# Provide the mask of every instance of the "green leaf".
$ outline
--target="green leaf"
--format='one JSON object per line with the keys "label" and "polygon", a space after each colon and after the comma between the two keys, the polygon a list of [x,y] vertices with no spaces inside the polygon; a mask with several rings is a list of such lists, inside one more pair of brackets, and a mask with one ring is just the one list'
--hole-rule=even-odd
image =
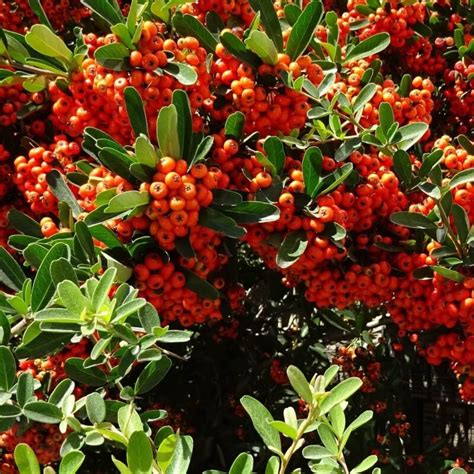
{"label": "green leaf", "polygon": [[226,208],[221,208],[229,218],[230,217],[239,224],[247,224],[258,223],[273,222],[279,219],[280,213],[279,208],[272,204],[258,201],[245,201],[233,206],[229,206]]}
{"label": "green leaf", "polygon": [[293,427],[282,421],[273,421],[269,423],[272,427],[276,429],[285,436],[291,439],[295,440],[297,437],[297,430]]}
{"label": "green leaf", "polygon": [[110,28],[112,33],[113,33],[117,36],[120,41],[120,43],[124,44],[128,49],[132,49],[134,48],[131,35],[126,25],[122,23],[119,23],[114,25]]}
{"label": "green leaf", "polygon": [[418,174],[420,178],[426,177],[433,169],[433,168],[439,164],[443,157],[443,150],[435,150],[427,156],[423,156],[423,161]]}
{"label": "green leaf", "polygon": [[10,323],[7,317],[4,312],[0,310],[0,344],[8,344],[11,334],[11,328]]}
{"label": "green leaf", "polygon": [[162,155],[177,159],[181,158],[181,153],[180,142],[178,134],[178,119],[177,110],[174,105],[169,105],[161,109],[158,116],[157,125],[157,138]]}
{"label": "green leaf", "polygon": [[20,291],[25,280],[27,279],[20,266],[16,261],[7,251],[4,247],[0,247],[0,282],[9,288],[15,291]]}
{"label": "green leaf", "polygon": [[286,157],[283,145],[280,139],[276,137],[273,136],[266,138],[263,145],[268,159],[272,164],[274,168],[277,175],[281,174],[285,165]]}
{"label": "green leaf", "polygon": [[178,135],[180,143],[181,156],[187,160],[190,152],[190,147],[192,136],[192,117],[189,99],[187,93],[181,90],[175,90],[173,93],[172,102],[176,109],[178,118]]}
{"label": "green leaf", "polygon": [[185,0],[171,0],[167,2],[164,0],[153,0],[151,7],[152,13],[156,16],[162,19],[167,23],[169,23],[171,12],[176,7],[188,2]]}
{"label": "green leaf", "polygon": [[402,138],[397,144],[398,148],[403,150],[407,150],[413,145],[419,141],[428,129],[428,125],[422,122],[416,122],[418,123],[413,123],[400,127],[398,131]]}
{"label": "green leaf", "polygon": [[243,136],[244,127],[245,123],[245,117],[243,113],[239,111],[236,111],[228,116],[225,123],[225,135],[231,137],[235,138],[237,140],[241,140]]}
{"label": "green leaf", "polygon": [[265,155],[260,152],[256,152],[255,156],[257,160],[265,169],[265,170],[270,172],[273,176],[277,176],[277,172],[276,169],[274,165]]}
{"label": "green leaf", "polygon": [[220,40],[225,49],[236,58],[245,63],[249,65],[255,69],[257,69],[262,62],[258,55],[247,49],[243,41],[234,34],[228,31],[224,31],[220,36]]}
{"label": "green leaf", "polygon": [[270,422],[274,421],[274,420],[271,414],[264,405],[254,398],[247,395],[240,399],[242,405],[252,420],[253,426],[264,442],[267,447],[271,447],[281,451],[281,443],[279,433],[275,428],[270,425]]}
{"label": "green leaf", "polygon": [[102,253],[107,263],[107,268],[115,268],[117,273],[114,280],[118,283],[123,283],[129,280],[133,273],[133,271],[131,267],[117,260],[111,256],[106,252]]}
{"label": "green leaf", "polygon": [[48,26],[40,24],[32,26],[29,32],[26,34],[25,39],[28,45],[36,51],[48,57],[55,58],[67,65],[71,64],[73,60],[73,53],[69,49],[61,38],[54,33]]}
{"label": "green leaf", "polygon": [[394,213],[389,217],[392,223],[414,229],[429,230],[436,230],[437,228],[436,224],[425,216],[419,213],[403,211]]}
{"label": "green leaf", "polygon": [[188,168],[190,168],[196,163],[201,160],[205,160],[208,154],[212,148],[214,142],[214,138],[211,136],[207,136],[201,140],[195,151],[194,156],[190,159]]}
{"label": "green leaf", "polygon": [[460,283],[464,281],[464,276],[460,273],[454,270],[449,269],[439,265],[432,265],[431,267],[433,271],[434,271],[440,275],[444,278]]}
{"label": "green leaf", "polygon": [[0,406],[0,421],[2,424],[2,426],[6,419],[7,420],[19,417],[22,413],[19,407],[18,407],[14,405],[7,404],[3,404],[1,405]]}
{"label": "green leaf", "polygon": [[456,137],[456,138],[458,142],[470,155],[474,155],[474,143],[466,136],[461,134]]}
{"label": "green leaf", "polygon": [[242,203],[242,195],[235,191],[231,191],[226,189],[217,188],[213,190],[213,199],[212,204],[215,206],[222,206],[226,207],[231,206],[235,206]]}
{"label": "green leaf", "polygon": [[[156,166],[158,159],[154,146],[150,143],[149,139],[142,135],[143,136],[138,136],[135,142],[135,149],[137,160],[142,164],[151,168],[156,168]],[[108,190],[101,193],[97,196],[96,203],[97,205],[101,205],[105,202],[98,202],[99,196],[113,190]],[[113,191],[112,195],[116,194]]]}
{"label": "green leaf", "polygon": [[279,52],[283,52],[283,39],[281,27],[272,0],[250,0],[249,2],[255,12],[260,13],[260,17],[268,36],[272,41],[274,45]]}
{"label": "green leaf", "polygon": [[74,450],[69,452],[65,455],[61,461],[59,468],[59,474],[76,474],[86,458],[86,457],[82,452]]}
{"label": "green leaf", "polygon": [[315,198],[321,180],[322,164],[323,158],[320,149],[316,147],[310,147],[305,152],[303,159],[302,168],[305,187],[305,191],[311,198]]}
{"label": "green leaf", "polygon": [[114,324],[116,322],[123,324],[129,316],[135,313],[146,304],[146,300],[142,298],[137,298],[132,300],[128,301],[122,305],[116,310],[113,320]]}
{"label": "green leaf", "polygon": [[42,24],[46,25],[49,29],[53,30],[53,28],[41,4],[40,0],[28,0],[31,9],[36,15]]}
{"label": "green leaf", "polygon": [[304,253],[308,245],[307,235],[305,231],[300,230],[296,231],[288,232],[278,250],[276,257],[276,263],[281,268],[287,268],[294,264]]}
{"label": "green leaf", "polygon": [[193,291],[203,298],[208,299],[214,300],[219,298],[219,293],[217,289],[207,281],[199,277],[193,272],[190,270],[183,268],[182,271],[186,278],[186,282],[185,286],[189,289]]}
{"label": "green leaf", "polygon": [[250,35],[244,42],[247,47],[259,57],[261,58],[264,63],[272,65],[276,65],[278,62],[278,52],[273,42],[265,32],[258,30],[254,30]]}
{"label": "green leaf", "polygon": [[112,455],[111,458],[115,466],[118,470],[120,474],[133,474],[131,470],[122,462],[117,459]]}
{"label": "green leaf", "polygon": [[11,209],[8,214],[9,225],[18,231],[26,235],[43,238],[43,235],[41,231],[41,226],[33,219],[29,216],[22,212],[15,209]]}
{"label": "green leaf", "polygon": [[108,169],[114,172],[128,181],[133,182],[137,181],[131,173],[130,168],[134,163],[134,162],[129,155],[123,152],[111,147],[106,147],[101,149],[99,153],[99,159],[101,163]]}
{"label": "green leaf", "polygon": [[292,407],[288,407],[283,410],[284,418],[285,423],[292,427],[296,429],[298,428],[298,424],[296,412],[294,408]]}
{"label": "green leaf", "polygon": [[171,427],[165,426],[160,429],[157,434],[155,438],[155,443],[158,447],[156,458],[161,471],[166,473],[166,469],[170,463],[173,455],[175,451],[178,440],[178,435],[174,433]]}
{"label": "green leaf", "polygon": [[23,408],[23,412],[25,416],[29,419],[40,423],[55,424],[59,423],[63,419],[62,411],[55,405],[51,403],[43,401],[28,402]]}
{"label": "green leaf", "polygon": [[71,334],[63,334],[59,333],[55,334],[41,331],[39,322],[30,325],[27,329],[24,334],[22,343],[17,348],[15,352],[17,358],[37,358],[56,353],[61,348],[69,342],[71,338]]}
{"label": "green leaf", "polygon": [[304,458],[311,460],[318,460],[326,458],[333,457],[333,454],[326,448],[320,445],[311,445],[305,447],[302,452]]}
{"label": "green leaf", "polygon": [[187,86],[195,84],[197,82],[198,76],[197,72],[189,65],[184,63],[170,61],[163,69],[166,73],[170,75],[183,85]]}
{"label": "green leaf", "polygon": [[304,54],[306,49],[314,37],[314,33],[317,26],[321,21],[323,14],[323,6],[321,0],[311,0],[299,16],[290,33],[287,43],[286,52],[290,57],[292,61],[296,61],[300,55]]}
{"label": "green leaf", "polygon": [[64,379],[57,385],[51,394],[49,398],[49,402],[53,404],[58,406],[62,406],[65,399],[73,393],[75,386],[74,382],[69,379]]}
{"label": "green leaf", "polygon": [[355,151],[360,148],[362,143],[360,137],[354,137],[343,141],[343,142],[340,146],[336,151],[334,155],[335,162],[339,162],[343,161]]}
{"label": "green leaf", "polygon": [[229,471],[229,474],[252,474],[253,470],[253,458],[250,454],[244,453],[240,453],[234,461]]}
{"label": "green leaf", "polygon": [[124,98],[128,116],[132,127],[136,137],[139,137],[141,133],[147,137],[149,136],[148,128],[148,124],[142,99],[135,87],[128,86],[124,90]]}
{"label": "green leaf", "polygon": [[453,204],[451,212],[453,216],[456,229],[459,238],[462,243],[466,243],[469,233],[469,229],[470,225],[469,222],[469,218],[464,208],[457,204]]}
{"label": "green leaf", "polygon": [[179,255],[186,259],[195,258],[196,256],[195,252],[191,245],[189,238],[189,236],[184,236],[186,237],[181,237],[176,239],[175,242],[176,251],[177,251]]}
{"label": "green leaf", "polygon": [[341,404],[337,404],[330,410],[329,414],[331,422],[331,425],[338,439],[341,439],[343,435],[346,421],[344,411]]}
{"label": "green leaf", "polygon": [[190,464],[193,447],[193,440],[191,436],[184,436],[176,435],[176,441],[173,452],[170,462],[167,467],[165,473],[168,474],[179,474],[186,473]]}
{"label": "green leaf", "polygon": [[347,437],[351,433],[367,423],[373,418],[373,413],[371,410],[367,410],[362,413],[352,422],[350,424],[345,431],[345,435],[348,434]]}
{"label": "green leaf", "polygon": [[298,395],[307,403],[312,403],[313,398],[310,386],[305,376],[300,369],[293,365],[290,365],[287,370],[287,374],[291,385]]}
{"label": "green leaf", "polygon": [[0,389],[7,392],[12,388],[15,382],[16,378],[16,362],[14,357],[11,351],[8,347],[4,346],[0,346]]}
{"label": "green leaf", "polygon": [[412,165],[408,153],[403,150],[397,150],[393,157],[393,164],[394,170],[399,180],[407,186],[409,186],[412,180]]}
{"label": "green leaf", "polygon": [[390,43],[390,35],[387,33],[379,33],[368,38],[362,41],[353,48],[348,53],[344,62],[354,61],[359,60],[378,53],[382,51],[388,47]]}
{"label": "green leaf", "polygon": [[182,343],[187,342],[190,340],[193,333],[191,331],[177,330],[169,330],[163,335],[156,335],[159,342],[164,343]]}
{"label": "green leaf", "polygon": [[[73,315],[79,318],[83,311],[85,309],[89,307],[89,303],[88,299],[84,296],[78,286],[69,280],[63,280],[58,286],[57,291],[63,305]],[[51,308],[51,311],[57,308]],[[48,310],[44,311],[47,313]]]}
{"label": "green leaf", "polygon": [[122,406],[118,411],[117,418],[119,427],[122,433],[129,439],[133,433],[139,431],[143,431],[143,424],[138,413],[131,404]]}
{"label": "green leaf", "polygon": [[214,34],[219,34],[219,32],[225,28],[225,25],[221,18],[217,12],[210,10],[206,15],[206,25],[210,31]]}
{"label": "green leaf", "polygon": [[394,122],[395,121],[392,106],[387,102],[381,102],[379,108],[379,119],[381,127],[386,137],[388,137],[388,131]]}
{"label": "green leaf", "polygon": [[150,303],[148,303],[138,311],[138,315],[142,326],[148,334],[152,332],[154,327],[160,326],[160,319],[156,310]]}
{"label": "green leaf", "polygon": [[410,75],[411,74],[404,74],[400,82],[400,85],[398,89],[398,92],[401,97],[408,97],[412,84],[412,79]]}
{"label": "green leaf", "polygon": [[323,444],[333,456],[337,455],[338,451],[338,447],[333,433],[329,427],[325,424],[320,424],[317,429],[320,438]]}
{"label": "green leaf", "polygon": [[358,465],[353,469],[350,472],[350,474],[355,474],[364,472],[368,470],[376,464],[379,458],[375,455],[371,455],[366,458]]}
{"label": "green leaf", "polygon": [[41,264],[48,252],[49,248],[43,245],[36,243],[37,239],[27,240],[27,244],[23,251],[23,255],[27,262],[35,268],[39,268]]}
{"label": "green leaf", "polygon": [[34,394],[34,380],[32,374],[29,372],[24,372],[19,375],[18,379],[18,383],[16,393],[16,397],[19,405],[22,407],[31,399],[33,398]]}
{"label": "green leaf", "polygon": [[456,188],[458,186],[465,184],[474,182],[474,168],[469,168],[458,173],[452,178],[449,184],[449,188],[452,189]]}
{"label": "green leaf", "polygon": [[124,23],[124,18],[121,12],[120,8],[115,0],[81,0],[81,4],[82,3],[92,10],[92,12],[111,25],[114,25],[118,23]]}
{"label": "green leaf", "polygon": [[123,244],[111,230],[103,225],[91,225],[89,229],[93,237],[99,241],[105,244],[110,249],[119,247],[123,247]]}
{"label": "green leaf", "polygon": [[114,268],[108,268],[101,277],[97,286],[96,287],[92,296],[91,305],[91,311],[95,313],[99,312],[108,299],[108,295],[111,289],[117,273],[117,270]]}
{"label": "green leaf", "polygon": [[346,400],[357,391],[362,386],[362,382],[359,378],[351,377],[345,380],[344,380],[331,390],[331,391],[327,396],[321,403],[320,408],[320,414],[322,415],[329,412],[334,406]]}
{"label": "green leaf", "polygon": [[372,99],[376,92],[377,88],[376,84],[372,83],[367,83],[361,90],[354,101],[352,106],[355,114],[360,110],[362,110],[365,105]]}
{"label": "green leaf", "polygon": [[85,369],[83,365],[84,361],[83,359],[74,357],[66,360],[65,365],[65,370],[68,375],[74,380],[80,383],[91,386],[103,386],[107,383],[107,379],[105,374],[101,370],[96,367],[92,367]]}
{"label": "green leaf", "polygon": [[353,168],[353,163],[345,163],[342,167],[338,168],[333,172],[329,175],[325,177],[321,180],[320,184],[317,189],[316,195],[326,194],[338,187],[341,184],[351,175]]}
{"label": "green leaf", "polygon": [[105,420],[106,412],[106,406],[104,401],[98,392],[93,392],[87,396],[86,401],[86,406],[87,414],[89,419],[93,424],[100,423]]}
{"label": "green leaf", "polygon": [[65,243],[58,242],[53,245],[42,261],[33,283],[32,289],[31,306],[33,311],[38,311],[44,308],[48,304],[55,292],[55,286],[51,276],[50,269],[52,262],[58,259],[68,257],[69,248]]}
{"label": "green leaf", "polygon": [[20,443],[15,447],[14,454],[15,464],[19,471],[19,474],[40,474],[40,466],[35,453],[32,448],[28,445],[24,443]]}
{"label": "green leaf", "polygon": [[278,457],[274,456],[272,456],[268,461],[266,466],[265,473],[266,474],[278,474],[280,467],[280,461]]}
{"label": "green leaf", "polygon": [[118,194],[111,199],[105,211],[108,213],[113,213],[122,212],[133,209],[137,207],[147,205],[150,200],[150,196],[147,192],[143,192],[132,190],[133,191],[128,191]]}
{"label": "green leaf", "polygon": [[78,242],[80,246],[89,260],[89,263],[94,264],[96,260],[95,246],[94,245],[92,236],[90,231],[87,225],[84,221],[78,221],[75,225],[75,235],[74,239]]}
{"label": "green leaf", "polygon": [[127,449],[127,460],[128,466],[133,474],[152,474],[153,454],[149,439],[143,431],[135,431],[130,437]]}
{"label": "green leaf", "polygon": [[199,215],[199,224],[220,233],[232,238],[240,238],[246,235],[246,230],[238,226],[235,220],[221,212],[212,208],[205,208],[200,210]]}
{"label": "green leaf", "polygon": [[214,54],[218,43],[214,36],[209,31],[199,20],[191,15],[187,14],[184,15],[179,12],[176,12],[173,17],[173,25],[177,32],[184,36],[195,36],[199,41],[200,45],[206,49],[210,53]]}
{"label": "green leaf", "polygon": [[72,192],[69,188],[62,174],[58,170],[54,169],[48,173],[46,177],[47,182],[52,192],[58,200],[67,203],[71,209],[74,217],[78,217],[82,210]]}
{"label": "green leaf", "polygon": [[129,60],[130,52],[127,47],[120,43],[112,43],[99,47],[95,52],[95,58],[98,63],[108,69],[116,71],[121,71],[129,68]]}
{"label": "green leaf", "polygon": [[135,384],[134,391],[138,395],[148,392],[158,385],[168,372],[171,367],[171,360],[163,354],[163,357],[159,360],[152,361],[147,364],[138,377]]}
{"label": "green leaf", "polygon": [[292,26],[294,25],[298,19],[301,13],[301,9],[295,4],[286,4],[284,8],[285,18],[291,27]]}

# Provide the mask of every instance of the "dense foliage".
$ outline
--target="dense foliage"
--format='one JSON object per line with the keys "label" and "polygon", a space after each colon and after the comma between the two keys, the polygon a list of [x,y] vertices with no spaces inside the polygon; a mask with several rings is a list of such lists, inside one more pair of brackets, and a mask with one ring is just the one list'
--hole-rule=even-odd
{"label": "dense foliage", "polygon": [[467,410],[474,399],[474,45],[472,1],[273,0],[60,0],[0,1],[0,472],[20,474],[98,472],[183,474],[189,472],[244,474],[256,471],[277,474],[305,472],[330,473],[469,472],[470,426],[452,431],[446,418],[424,440],[415,404],[417,381],[442,386],[443,400]]}

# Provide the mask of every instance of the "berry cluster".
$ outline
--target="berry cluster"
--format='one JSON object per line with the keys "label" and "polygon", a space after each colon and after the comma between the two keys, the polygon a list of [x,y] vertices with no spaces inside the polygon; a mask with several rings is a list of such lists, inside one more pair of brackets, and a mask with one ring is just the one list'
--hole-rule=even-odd
{"label": "berry cluster", "polygon": [[207,207],[213,200],[212,189],[227,187],[229,178],[216,167],[208,169],[205,164],[199,163],[195,165],[187,173],[188,165],[185,160],[175,160],[169,156],[160,159],[157,165],[157,171],[153,177],[153,183],[143,183],[141,189],[150,193],[152,200],[145,214],[151,222],[149,232],[165,250],[173,250],[175,238],[185,237],[198,224],[199,210],[203,207]]}
{"label": "berry cluster", "polygon": [[[126,86],[134,86],[143,98],[150,129],[155,130],[157,111],[170,104],[173,90],[184,88],[188,91],[193,110],[199,110],[210,97],[209,85],[210,77],[206,64],[207,53],[199,44],[198,40],[191,37],[181,38],[177,41],[170,39],[163,39],[166,25],[162,23],[147,21],[143,26],[137,50],[131,52],[129,59],[130,70],[118,72],[103,66],[94,58],[94,53],[98,47],[119,41],[115,35],[99,36],[91,33],[84,36],[84,40],[88,46],[89,53],[82,63],[81,68],[73,73],[67,92],[63,91],[55,81],[49,84],[49,93],[53,102],[50,118],[56,130],[60,130],[72,137],[77,137],[81,135],[85,127],[90,126],[100,128],[122,143],[128,143],[132,133],[123,95]],[[181,62],[192,67],[198,75],[198,79],[193,85],[185,87],[170,75],[157,72],[169,64],[169,57],[173,57],[175,62]],[[194,118],[194,128],[199,129],[203,119],[197,114]]]}

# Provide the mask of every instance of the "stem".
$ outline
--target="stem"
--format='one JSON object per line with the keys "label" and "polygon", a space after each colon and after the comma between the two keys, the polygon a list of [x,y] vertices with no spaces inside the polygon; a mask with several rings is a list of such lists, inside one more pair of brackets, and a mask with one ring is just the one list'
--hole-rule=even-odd
{"label": "stem", "polygon": [[[105,363],[105,364],[109,372],[110,372],[114,369],[113,368],[111,364],[107,357]],[[122,382],[115,382],[115,386],[121,391],[122,391],[124,387],[121,383]],[[91,336],[94,342],[97,343],[99,340],[99,338],[93,333]]]}
{"label": "stem", "polygon": [[324,140],[311,142],[311,145],[317,146],[326,144],[331,143],[338,142],[342,142],[353,138],[357,138],[360,136],[358,135],[352,135],[342,138],[332,138]]}
{"label": "stem", "polygon": [[26,319],[22,319],[21,321],[14,326],[13,327],[11,330],[11,334],[12,336],[16,336],[22,333],[26,328],[29,324],[29,321]]}
{"label": "stem", "polygon": [[448,234],[453,242],[456,248],[457,253],[460,258],[464,258],[464,251],[455,234],[450,224],[449,219],[439,200],[436,201],[439,210],[441,219],[443,223],[447,230]]}
{"label": "stem", "polygon": [[341,463],[341,467],[342,467],[345,474],[349,474],[349,472],[350,472],[345,460],[344,456],[341,452],[341,458],[339,460],[340,465]]}
{"label": "stem", "polygon": [[10,62],[13,67],[18,70],[35,74],[39,74],[49,76],[57,77],[59,76],[67,78],[68,74],[65,72],[61,74],[57,72],[48,71],[43,69],[32,66],[22,64],[17,62],[18,61],[11,60]]}
{"label": "stem", "polygon": [[312,424],[315,418],[315,416],[312,406],[310,409],[307,419],[302,423],[298,429],[296,437],[290,446],[284,454],[279,472],[279,474],[285,474],[286,469],[288,466],[294,453],[295,453],[298,442],[302,438],[307,427]]}
{"label": "stem", "polygon": [[156,348],[165,354],[182,361],[186,361],[190,358],[188,357],[184,357],[180,355],[166,349],[164,349],[157,345],[155,345]]}
{"label": "stem", "polygon": [[334,109],[331,111],[338,116],[340,118],[345,120],[352,124],[356,129],[358,129],[362,132],[368,131],[367,130],[367,129],[363,127],[354,119]]}

